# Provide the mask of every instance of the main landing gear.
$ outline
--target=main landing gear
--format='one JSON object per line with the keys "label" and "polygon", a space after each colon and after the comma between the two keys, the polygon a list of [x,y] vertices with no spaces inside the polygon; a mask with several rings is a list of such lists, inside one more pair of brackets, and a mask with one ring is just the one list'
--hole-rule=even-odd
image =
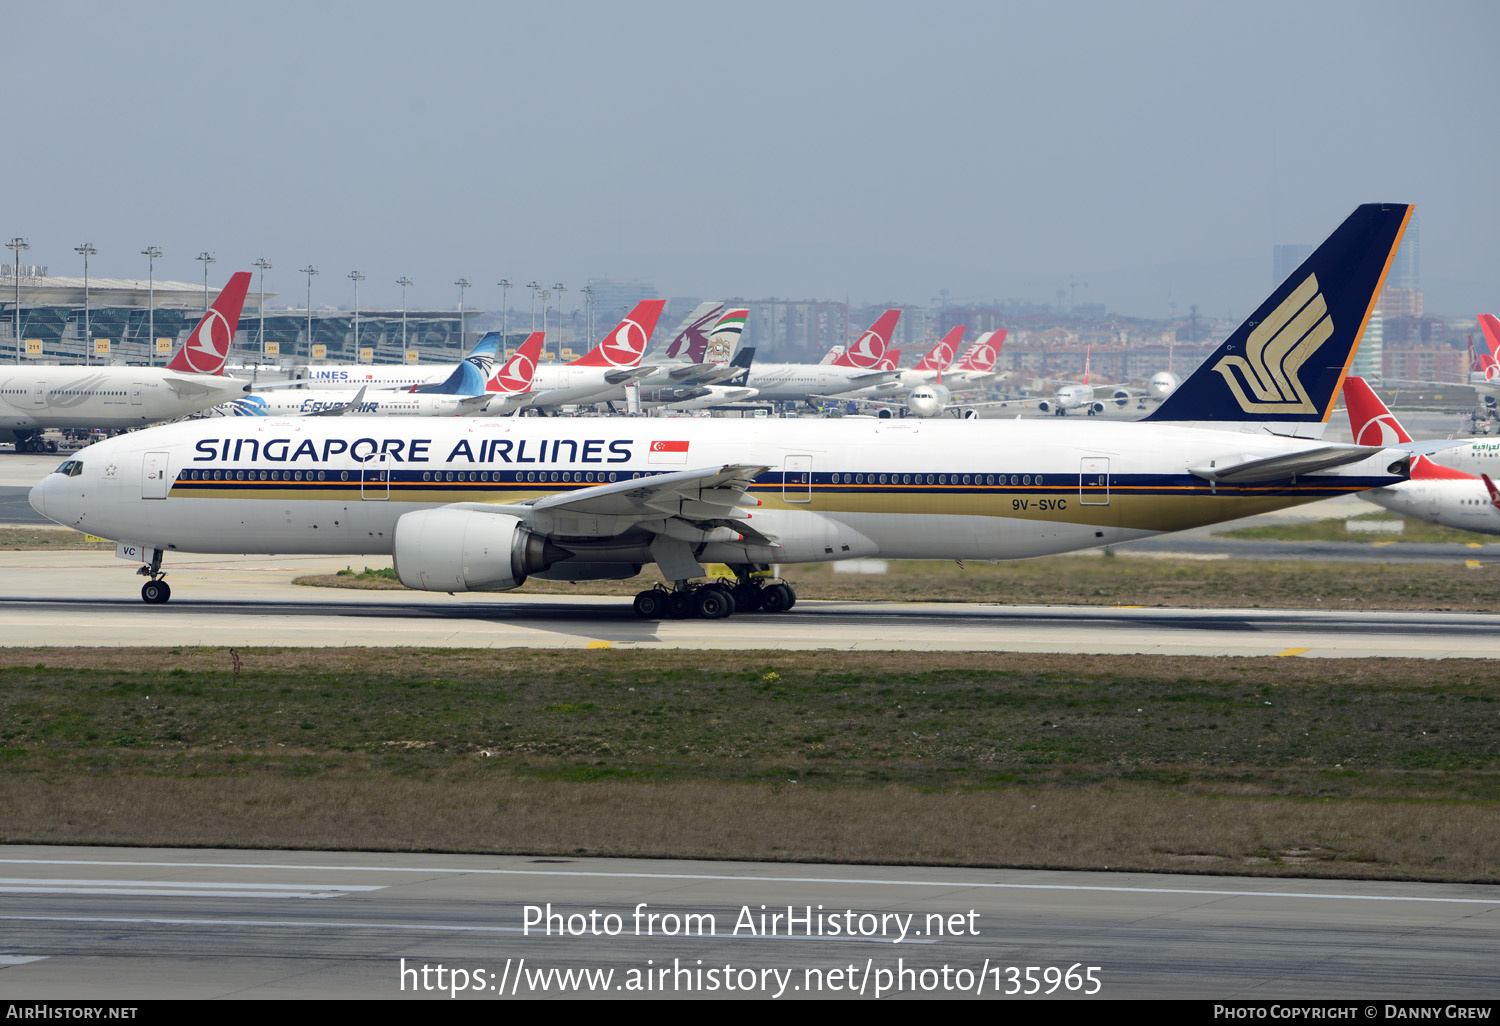
{"label": "main landing gear", "polygon": [[143,601],[149,604],[164,604],[170,599],[171,589],[164,579],[166,574],[161,571],[162,550],[155,550],[151,564],[141,566],[137,571],[138,575],[150,578],[141,588],[141,596]]}
{"label": "main landing gear", "polygon": [[680,580],[670,589],[660,585],[641,592],[635,596],[633,607],[637,616],[645,620],[698,618],[707,619],[727,618],[733,614],[760,611],[777,613],[790,610],[796,603],[796,592],[785,582],[767,583],[747,575],[733,584],[720,580],[695,585]]}

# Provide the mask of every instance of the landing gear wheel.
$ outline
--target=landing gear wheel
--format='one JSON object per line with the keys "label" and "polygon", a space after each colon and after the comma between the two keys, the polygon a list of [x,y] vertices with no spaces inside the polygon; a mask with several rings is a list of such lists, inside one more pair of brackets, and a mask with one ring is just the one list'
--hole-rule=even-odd
{"label": "landing gear wheel", "polygon": [[761,594],[761,609],[767,612],[776,613],[788,611],[795,602],[795,595],[791,588],[784,584],[779,583],[770,585],[764,588]]}
{"label": "landing gear wheel", "polygon": [[703,619],[719,619],[728,617],[734,610],[734,599],[727,589],[714,585],[698,588],[693,594],[693,609],[696,616]]}
{"label": "landing gear wheel", "polygon": [[687,591],[675,591],[667,594],[664,616],[671,619],[684,619],[693,614],[693,594]]}
{"label": "landing gear wheel", "polygon": [[753,612],[761,608],[761,588],[755,584],[743,583],[732,588],[732,595],[735,602],[736,612],[743,613]]}
{"label": "landing gear wheel", "polygon": [[171,589],[165,581],[159,580],[147,581],[142,587],[141,592],[142,600],[149,604],[164,604],[170,599]]}
{"label": "landing gear wheel", "polygon": [[664,614],[666,593],[656,589],[650,589],[638,593],[635,597],[633,605],[634,611],[639,618],[647,620],[654,620],[662,618]]}

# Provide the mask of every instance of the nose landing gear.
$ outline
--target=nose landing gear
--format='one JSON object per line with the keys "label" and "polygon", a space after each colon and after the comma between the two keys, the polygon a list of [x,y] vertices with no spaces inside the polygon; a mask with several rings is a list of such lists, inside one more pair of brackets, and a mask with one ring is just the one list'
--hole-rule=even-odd
{"label": "nose landing gear", "polygon": [[141,588],[141,599],[148,604],[165,604],[171,597],[171,587],[164,581],[165,575],[161,570],[162,550],[152,550],[152,560],[150,564],[141,566],[137,571],[138,575],[150,578]]}

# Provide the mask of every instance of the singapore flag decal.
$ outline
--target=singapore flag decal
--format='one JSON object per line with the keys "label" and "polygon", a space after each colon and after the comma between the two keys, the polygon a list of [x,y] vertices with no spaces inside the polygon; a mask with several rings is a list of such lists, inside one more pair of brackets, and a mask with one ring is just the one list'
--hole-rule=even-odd
{"label": "singapore flag decal", "polygon": [[648,464],[683,464],[687,462],[690,442],[683,440],[679,441],[659,440],[651,443],[649,449]]}

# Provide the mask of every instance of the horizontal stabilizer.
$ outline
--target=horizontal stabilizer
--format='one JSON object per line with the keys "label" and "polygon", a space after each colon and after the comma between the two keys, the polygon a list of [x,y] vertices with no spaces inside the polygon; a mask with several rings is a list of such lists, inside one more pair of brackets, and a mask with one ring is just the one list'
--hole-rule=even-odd
{"label": "horizontal stabilizer", "polygon": [[[1385,451],[1382,446],[1329,445],[1314,449],[1259,458],[1231,457],[1212,461],[1209,465],[1188,468],[1190,473],[1210,481],[1236,484],[1280,480],[1359,462]],[[1405,476],[1408,471],[1402,470],[1400,476]]]}

